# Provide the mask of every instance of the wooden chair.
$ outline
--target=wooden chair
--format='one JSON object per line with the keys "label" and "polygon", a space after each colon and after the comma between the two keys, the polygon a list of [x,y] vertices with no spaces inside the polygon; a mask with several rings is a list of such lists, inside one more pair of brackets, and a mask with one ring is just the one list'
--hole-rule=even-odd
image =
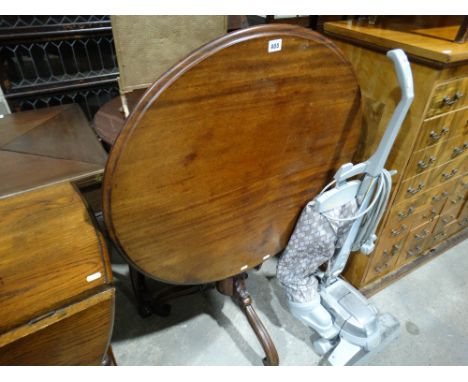
{"label": "wooden chair", "polygon": [[350,64],[329,40],[310,30],[296,26],[273,24],[236,31],[208,43],[171,68],[146,91],[120,133],[110,154],[103,181],[103,214],[110,237],[134,269],[132,274],[135,287],[145,294],[144,275],[177,287],[158,296],[157,302],[161,304],[172,297],[191,292],[211,283],[222,293],[232,297],[243,309],[266,354],[265,364],[278,365],[278,355],[270,336],[256,314],[245,283],[245,272],[260,265],[285,247],[301,209],[329,180],[340,165],[350,161],[358,142],[360,115],[359,88]]}

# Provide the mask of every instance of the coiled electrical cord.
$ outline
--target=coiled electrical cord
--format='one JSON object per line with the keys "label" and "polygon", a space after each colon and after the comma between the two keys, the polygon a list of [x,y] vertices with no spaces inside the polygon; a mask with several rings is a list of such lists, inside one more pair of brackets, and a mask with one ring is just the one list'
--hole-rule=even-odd
{"label": "coiled electrical cord", "polygon": [[[374,193],[372,201],[365,210],[349,218],[338,218],[332,217],[324,213],[321,214],[328,219],[341,222],[349,221],[353,221],[362,217],[364,218],[353,245],[353,250],[358,250],[362,245],[365,242],[373,235],[386,209],[390,195],[392,183],[391,179],[391,175],[389,171],[383,168],[381,172],[378,176],[378,182],[377,189]],[[336,182],[332,181],[321,191],[320,195],[322,194]]]}

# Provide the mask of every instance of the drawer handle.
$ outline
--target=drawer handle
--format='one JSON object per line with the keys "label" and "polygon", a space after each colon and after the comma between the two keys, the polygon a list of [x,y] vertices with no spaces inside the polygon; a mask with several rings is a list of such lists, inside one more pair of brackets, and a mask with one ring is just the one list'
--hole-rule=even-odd
{"label": "drawer handle", "polygon": [[431,131],[430,136],[434,141],[438,141],[442,136],[447,134],[449,132],[449,128],[448,127],[444,127],[440,132],[438,135],[435,131]]}
{"label": "drawer handle", "polygon": [[464,197],[460,195],[457,195],[459,196],[455,199],[453,199],[452,198],[451,203],[454,204],[460,203],[459,202],[464,200]]}
{"label": "drawer handle", "polygon": [[418,187],[415,189],[411,187],[410,186],[407,190],[407,192],[413,195],[421,191],[424,187],[425,186],[424,183],[419,183]]}
{"label": "drawer handle", "polygon": [[429,236],[430,233],[431,232],[426,229],[425,228],[421,234],[415,234],[414,236],[419,239],[423,239]]}
{"label": "drawer handle", "polygon": [[396,244],[392,246],[391,252],[391,256],[395,256],[400,249],[402,247],[398,244]]}
{"label": "drawer handle", "polygon": [[452,105],[456,103],[457,101],[463,97],[463,94],[459,91],[457,91],[454,96],[450,98],[451,97],[445,96],[442,101],[444,105]]}
{"label": "drawer handle", "polygon": [[421,169],[425,169],[435,162],[437,158],[434,156],[430,156],[427,162],[423,161],[425,160],[420,160],[418,163],[418,167]]}
{"label": "drawer handle", "polygon": [[406,218],[411,215],[414,211],[414,207],[412,206],[410,206],[407,211],[407,212],[400,211],[398,214],[398,216],[402,219]]}
{"label": "drawer handle", "polygon": [[446,198],[448,196],[448,192],[446,191],[443,192],[443,193],[437,196],[434,196],[432,197],[433,201],[437,202],[441,200],[442,198]]}
{"label": "drawer handle", "polygon": [[434,236],[435,241],[436,240],[437,240],[442,237],[447,235],[446,234],[445,232],[441,232],[437,234]]}
{"label": "drawer handle", "polygon": [[453,215],[451,215],[448,220],[448,218],[443,218],[441,219],[444,224],[448,224],[450,222],[454,220],[455,216]]}
{"label": "drawer handle", "polygon": [[456,168],[454,169],[449,173],[443,173],[442,176],[445,180],[447,180],[453,177],[458,171],[458,169]]}
{"label": "drawer handle", "polygon": [[409,257],[410,256],[414,256],[421,252],[422,248],[419,246],[417,246],[413,249],[415,250],[408,250],[407,252]]}
{"label": "drawer handle", "polygon": [[391,230],[391,236],[393,236],[394,237],[399,235],[403,233],[408,227],[405,225],[403,225],[401,226],[399,231],[394,229]]}
{"label": "drawer handle", "polygon": [[381,272],[385,269],[389,267],[389,264],[387,263],[385,263],[381,265],[375,267],[376,272],[380,273]]}
{"label": "drawer handle", "polygon": [[423,215],[423,219],[430,219],[428,218],[432,219],[437,215],[437,211],[435,209],[431,209],[431,211],[429,215]]}
{"label": "drawer handle", "polygon": [[453,150],[452,154],[452,158],[454,158],[459,155],[463,153],[468,147],[468,143],[464,143],[464,145],[460,147],[455,147]]}

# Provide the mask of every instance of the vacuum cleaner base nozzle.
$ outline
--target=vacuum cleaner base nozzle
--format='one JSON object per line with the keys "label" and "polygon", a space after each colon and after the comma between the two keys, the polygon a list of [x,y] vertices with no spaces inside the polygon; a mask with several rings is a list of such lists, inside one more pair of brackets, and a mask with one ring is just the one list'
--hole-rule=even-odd
{"label": "vacuum cleaner base nozzle", "polygon": [[354,344],[341,337],[339,342],[336,346],[323,356],[318,365],[329,366],[340,366],[365,365],[376,355],[385,348],[388,344],[399,336],[400,332],[400,323],[395,317],[389,314],[380,314],[378,317],[378,324],[380,328],[381,336],[381,340],[379,345],[369,351],[362,347]]}

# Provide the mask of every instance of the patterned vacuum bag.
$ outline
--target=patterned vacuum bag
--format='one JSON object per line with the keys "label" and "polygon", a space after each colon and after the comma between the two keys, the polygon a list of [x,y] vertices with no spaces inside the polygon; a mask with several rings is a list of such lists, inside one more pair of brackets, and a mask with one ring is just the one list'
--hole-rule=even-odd
{"label": "patterned vacuum bag", "polygon": [[[277,278],[285,290],[288,298],[291,302],[304,303],[313,301],[318,293],[318,281],[315,274],[320,266],[329,260],[344,241],[353,221],[338,221],[330,219],[317,212],[314,207],[315,201],[313,200],[304,207],[291,237],[283,253],[280,257],[277,266]],[[348,218],[354,216],[357,212],[357,202],[354,200],[342,206],[325,213],[331,218]]]}

